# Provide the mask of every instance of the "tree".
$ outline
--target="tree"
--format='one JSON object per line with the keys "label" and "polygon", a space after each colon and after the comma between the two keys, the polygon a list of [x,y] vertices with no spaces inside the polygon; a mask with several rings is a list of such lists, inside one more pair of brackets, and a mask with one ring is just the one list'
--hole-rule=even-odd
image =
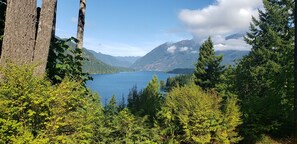
{"label": "tree", "polygon": [[8,0],[7,3],[6,15],[5,22],[5,26],[3,42],[1,58],[1,64],[5,64],[7,60],[8,60],[17,64],[28,64],[32,62],[34,47],[35,43],[36,21],[36,0],[21,1],[17,0]]}
{"label": "tree", "polygon": [[4,30],[5,18],[6,8],[6,4],[7,6],[6,0],[1,0],[0,3],[0,57],[1,55],[2,49],[2,45]]}
{"label": "tree", "polygon": [[160,110],[162,103],[163,98],[161,93],[160,92],[160,85],[157,76],[154,75],[152,79],[148,84],[144,90],[137,93],[137,88],[135,87],[133,87],[129,94],[128,101],[128,107],[132,112],[132,113],[136,115],[143,116],[147,115],[150,121],[153,122],[153,120],[156,116],[157,112]]}
{"label": "tree", "polygon": [[84,32],[85,18],[86,4],[86,0],[80,0],[80,4],[78,18],[78,22],[77,37],[78,40],[77,47],[81,49],[83,48],[83,36]]}
{"label": "tree", "polygon": [[152,122],[156,115],[156,114],[159,110],[161,106],[161,95],[159,91],[160,91],[160,87],[158,79],[156,75],[154,75],[152,79],[148,84],[146,88],[145,88],[140,96],[139,101],[140,110],[139,113],[142,116],[147,115]]}
{"label": "tree", "polygon": [[110,116],[115,116],[118,112],[118,108],[115,96],[113,95],[109,102],[104,108],[105,115]]}
{"label": "tree", "polygon": [[253,141],[263,134],[268,134],[274,136],[278,136],[282,135],[287,136],[293,131],[292,127],[293,121],[293,97],[294,93],[293,54],[294,50],[293,46],[294,34],[294,27],[293,23],[294,19],[293,14],[294,7],[293,0],[280,1],[272,0],[263,0],[265,11],[259,10],[259,19],[253,18],[253,22],[251,23],[250,30],[245,38],[246,42],[252,46],[251,52],[241,60],[235,70],[235,93],[238,95],[241,102],[244,118],[244,122],[242,132],[246,138],[250,138],[249,140]]}
{"label": "tree", "polygon": [[[297,30],[295,27],[295,40],[294,47],[295,45],[294,52],[294,105],[295,121],[295,137],[297,137],[297,46],[296,44],[297,40],[296,33],[297,35]],[[297,19],[296,21],[297,13],[297,9],[296,11],[297,4],[294,0],[295,6],[293,14],[294,12],[294,24],[296,27],[297,23]]]}
{"label": "tree", "polygon": [[[43,76],[45,72],[50,44],[53,36],[55,24],[55,17],[57,0],[42,0],[42,9],[38,8],[36,9],[36,0],[31,0],[26,2],[14,0],[11,0],[7,2],[7,8],[5,16],[5,28],[3,42],[3,46],[0,53],[1,55],[0,63],[5,66],[7,62],[11,63],[15,63],[20,65],[27,64],[34,64],[38,66],[35,70],[35,74]],[[6,3],[2,0],[1,2],[1,6]]]}
{"label": "tree", "polygon": [[106,130],[103,127],[104,114],[100,103],[98,95],[94,94],[90,92],[78,82],[72,81],[68,78],[65,78],[61,83],[53,86],[48,80],[33,75],[33,67],[23,66],[22,67],[14,65],[7,64],[7,68],[0,68],[2,78],[0,84],[0,143],[86,143],[99,142],[96,140],[100,139]]}
{"label": "tree", "polygon": [[[210,93],[206,93],[198,87],[193,84],[184,87],[180,87],[174,88],[169,92],[165,98],[164,104],[161,110],[158,114],[158,116],[162,132],[165,143],[237,143],[240,139],[235,129],[241,123],[239,111],[236,101],[230,100],[227,104],[223,111],[221,108],[222,98],[215,94]],[[236,114],[232,114],[233,110]]]}
{"label": "tree", "polygon": [[46,67],[48,58],[50,44],[53,38],[54,34],[55,20],[55,16],[56,10],[57,0],[43,0],[42,2],[42,6],[40,14],[40,19],[39,19],[37,35],[36,39],[36,43],[33,56],[33,62],[38,63],[38,66],[36,67],[35,74],[38,75],[43,75],[45,72]]}
{"label": "tree", "polygon": [[178,87],[182,87],[193,83],[193,75],[178,75],[174,77],[169,77],[166,82],[165,90],[167,91],[171,91],[173,88]]}
{"label": "tree", "polygon": [[77,41],[74,37],[65,40],[56,38],[55,37],[51,44],[49,52],[48,60],[46,69],[48,78],[52,81],[53,84],[61,83],[64,78],[68,77],[76,81],[82,82],[83,86],[85,84],[87,80],[91,80],[92,79],[89,75],[88,73],[83,72],[82,66],[85,59],[82,54],[82,49],[76,48],[75,46]]}
{"label": "tree", "polygon": [[132,112],[130,113],[135,114],[139,112],[140,106],[140,95],[142,94],[142,90],[141,92],[138,92],[137,87],[136,85],[132,87],[129,91],[128,97],[128,101],[127,108]]}
{"label": "tree", "polygon": [[220,65],[222,60],[222,56],[215,56],[214,47],[213,49],[213,44],[210,37],[201,45],[199,52],[199,56],[198,60],[194,74],[195,78],[194,80],[196,85],[197,85],[204,89],[211,89],[215,88],[215,86],[219,81],[220,74],[222,73],[223,66]]}
{"label": "tree", "polygon": [[123,109],[123,110],[113,117],[113,120],[111,124],[107,127],[107,131],[108,133],[105,138],[101,141],[99,142],[104,143],[155,143],[160,143],[160,138],[158,134],[158,129],[154,128],[151,128],[146,121],[147,121],[147,117],[137,117],[131,114],[128,110],[129,109]]}

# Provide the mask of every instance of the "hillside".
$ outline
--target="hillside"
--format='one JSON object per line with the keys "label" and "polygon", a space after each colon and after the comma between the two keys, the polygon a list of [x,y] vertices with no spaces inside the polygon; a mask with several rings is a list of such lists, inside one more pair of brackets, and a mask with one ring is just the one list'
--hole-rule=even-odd
{"label": "hillside", "polygon": [[[114,73],[124,71],[130,71],[130,69],[126,68],[116,67],[109,65],[98,59],[88,50],[84,48],[83,51],[83,56],[88,59],[83,62],[83,71],[92,74],[101,74]],[[71,49],[74,49],[76,45],[72,42],[70,40],[67,44],[69,45]],[[59,37],[56,38],[60,39]]]}
{"label": "hillside", "polygon": [[[175,43],[165,43],[157,47],[150,52],[146,55],[135,62],[131,67],[137,70],[160,71],[169,71],[180,68],[181,69],[189,69],[194,68],[194,65],[197,61],[200,44],[199,44],[193,40],[185,40]],[[224,50],[226,51],[218,51],[216,52],[217,56],[222,54],[224,56],[222,64],[234,64],[234,60],[235,60],[249,53],[248,51]]]}
{"label": "hillside", "polygon": [[94,55],[96,59],[100,60],[105,63],[112,66],[119,67],[123,67],[127,68],[131,66],[136,60],[140,58],[141,57],[131,57],[133,56],[127,57],[115,57],[110,55],[99,53],[96,52],[92,50],[88,50],[90,53]]}
{"label": "hillside", "polygon": [[89,50],[84,49],[83,53],[85,58],[89,59],[88,60],[84,62],[83,68],[84,72],[87,72],[91,74],[100,74],[113,73],[123,71],[128,71],[128,69],[127,68],[123,68],[115,67],[109,65],[97,59],[96,58],[93,54],[88,51]]}

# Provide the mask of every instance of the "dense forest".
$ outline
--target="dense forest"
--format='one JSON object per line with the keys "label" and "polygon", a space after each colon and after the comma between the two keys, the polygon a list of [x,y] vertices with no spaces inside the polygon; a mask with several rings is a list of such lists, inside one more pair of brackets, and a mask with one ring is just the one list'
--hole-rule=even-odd
{"label": "dense forest", "polygon": [[[139,91],[136,86],[131,89],[127,99],[128,103],[116,101],[114,96],[104,107],[100,101],[100,96],[85,87],[86,81],[91,79],[90,75],[83,70],[83,62],[87,61],[82,48],[86,0],[80,0],[78,32],[77,38],[70,38],[66,40],[57,39],[54,34],[56,9],[56,0],[42,0],[42,9],[36,8],[36,0],[21,1],[13,0],[0,0],[0,7],[0,65],[0,143],[186,143],[296,143],[296,115],[294,115],[294,53],[295,26],[294,22],[295,4],[294,0],[263,0],[264,9],[259,11],[259,19],[253,18],[249,31],[245,37],[246,43],[252,46],[250,53],[237,61],[237,65],[227,66],[222,66],[222,56],[215,55],[213,43],[210,36],[201,46],[194,73],[190,75],[179,75],[160,83],[155,75],[145,88]],[[68,41],[78,45],[74,48],[69,48]]]}

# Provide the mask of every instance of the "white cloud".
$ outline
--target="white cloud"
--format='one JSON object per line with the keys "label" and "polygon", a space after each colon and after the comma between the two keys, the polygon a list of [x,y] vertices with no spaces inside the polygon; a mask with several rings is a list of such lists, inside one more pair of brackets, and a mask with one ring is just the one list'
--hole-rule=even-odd
{"label": "white cloud", "polygon": [[243,50],[247,51],[250,50],[251,46],[247,44],[241,39],[228,39],[230,40],[226,40],[222,43],[215,44],[214,47],[215,51],[228,50]]}
{"label": "white cloud", "polygon": [[[224,37],[231,34],[247,32],[248,31],[252,16],[257,18],[258,14],[258,9],[262,7],[262,0],[215,0],[217,1],[213,4],[201,9],[191,10],[187,9],[181,10],[179,14],[179,18],[185,25],[195,38],[201,41],[205,39],[209,36],[216,40],[218,36],[219,37],[224,40],[220,41],[225,43],[224,46],[229,47],[236,48],[235,44],[241,44],[245,42],[242,42],[229,40],[225,41]],[[217,47],[219,43],[214,42]],[[220,46],[216,48],[224,48]],[[236,49],[240,49],[239,45]],[[246,46],[241,47],[246,49]],[[230,46],[227,44],[231,44]]]}
{"label": "white cloud", "polygon": [[168,48],[167,47],[167,52],[172,53],[170,54],[174,54],[176,50],[176,46],[172,46]]}
{"label": "white cloud", "polygon": [[189,48],[187,47],[182,47],[178,50],[181,52],[184,52],[189,50]]}

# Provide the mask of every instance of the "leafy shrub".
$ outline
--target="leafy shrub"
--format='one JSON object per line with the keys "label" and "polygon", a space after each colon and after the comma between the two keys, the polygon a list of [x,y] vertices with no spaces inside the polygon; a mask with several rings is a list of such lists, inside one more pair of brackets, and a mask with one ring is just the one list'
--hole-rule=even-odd
{"label": "leafy shrub", "polygon": [[74,46],[70,47],[69,45],[74,44],[78,41],[73,37],[70,38],[65,40],[63,39],[54,38],[52,42],[50,47],[48,60],[47,67],[47,71],[48,77],[52,82],[54,84],[60,83],[65,77],[68,77],[72,79],[81,81],[84,83],[88,80],[89,80],[93,79],[88,75],[90,74],[83,72],[82,68],[83,64],[83,61],[87,59],[83,57],[83,54],[82,49],[77,48]]}
{"label": "leafy shrub", "polygon": [[98,96],[90,93],[80,82],[71,81],[69,78],[65,78],[60,84],[52,86],[48,80],[41,79],[33,76],[33,67],[27,66],[21,66],[10,65],[1,70],[0,95],[0,143],[82,143],[88,143],[92,141],[96,141],[101,132],[103,132],[102,123],[103,117],[102,108],[98,100]]}
{"label": "leafy shrub", "polygon": [[[240,137],[238,136],[235,128],[241,123],[239,110],[236,104],[236,99],[233,99],[228,102],[223,110],[221,110],[221,106],[222,98],[216,94],[208,93],[203,92],[200,88],[194,85],[190,85],[183,87],[178,87],[169,92],[165,99],[164,105],[159,113],[159,118],[161,125],[163,129],[163,136],[166,142],[171,143],[210,143],[214,142],[223,143],[234,143],[239,141]],[[231,114],[235,109],[238,114],[234,115]]]}

